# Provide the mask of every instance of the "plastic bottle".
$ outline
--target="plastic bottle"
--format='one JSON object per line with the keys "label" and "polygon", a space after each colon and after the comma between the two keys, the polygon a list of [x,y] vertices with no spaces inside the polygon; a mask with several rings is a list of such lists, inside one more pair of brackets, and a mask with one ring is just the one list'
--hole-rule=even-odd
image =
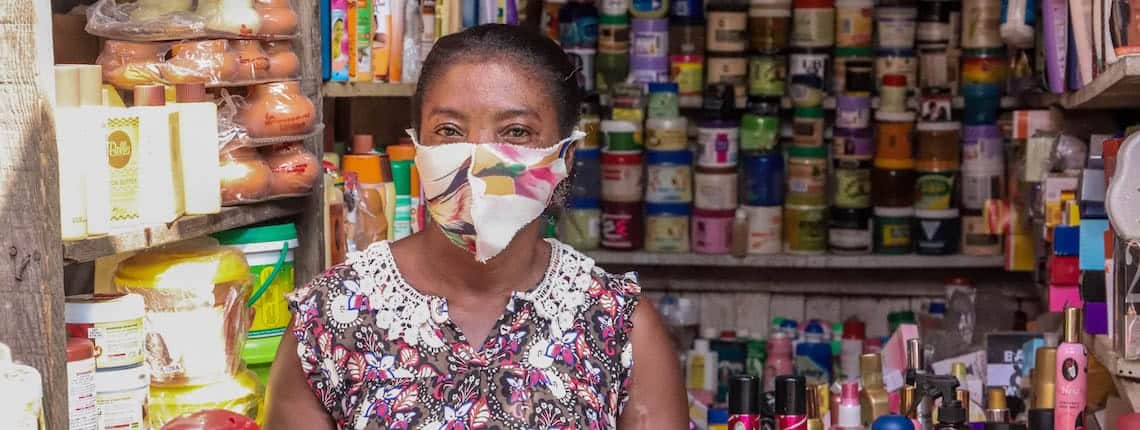
{"label": "plastic bottle", "polygon": [[[925,357],[925,353],[921,339],[913,338],[906,341],[905,347],[907,363],[906,384],[915,387],[917,376],[926,374]],[[922,430],[928,430],[933,427],[932,414],[932,405],[930,401],[925,395],[920,398],[915,399],[915,413],[920,424],[918,428]]]}
{"label": "plastic bottle", "polygon": [[1081,309],[1070,307],[1065,309],[1064,316],[1064,335],[1062,341],[1057,348],[1056,357],[1055,375],[1054,379],[1056,388],[1054,411],[1054,430],[1077,430],[1083,428],[1083,413],[1086,405],[1087,379],[1088,366],[1087,361],[1087,352],[1081,341]]}
{"label": "plastic bottle", "polygon": [[347,248],[349,252],[361,251],[374,242],[388,239],[391,226],[387,221],[386,210],[386,189],[381,169],[381,158],[374,150],[372,135],[355,135],[353,138],[352,153],[344,155],[342,162],[342,171],[345,178],[345,192],[355,196],[356,203],[346,215],[347,235]]}
{"label": "plastic bottle", "polygon": [[413,209],[415,205],[412,195],[418,196],[419,190],[412,188],[415,151],[414,145],[406,144],[404,145],[393,145],[385,148],[391,160],[392,177],[396,193],[395,208],[393,229],[394,239],[399,240],[412,234]]}
{"label": "plastic bottle", "polygon": [[809,384],[830,383],[831,379],[831,349],[829,344],[824,342],[824,335],[822,326],[817,322],[813,321],[805,327],[803,339],[796,347],[796,368],[797,374],[804,376]]}
{"label": "plastic bottle", "polygon": [[716,351],[710,351],[709,340],[704,338],[699,338],[694,340],[694,348],[687,354],[686,361],[686,387],[690,389],[703,390],[707,391],[711,393],[715,393],[717,388],[717,365],[718,359]]}
{"label": "plastic bottle", "polygon": [[1053,347],[1044,347],[1036,349],[1035,364],[1033,375],[1033,400],[1032,407],[1028,412],[1028,426],[1035,430],[1052,430],[1054,422],[1055,374],[1054,370],[1056,367],[1057,349]]}
{"label": "plastic bottle", "polygon": [[855,382],[842,383],[841,393],[838,407],[836,424],[838,430],[859,430],[863,429],[860,401],[859,384]]}
{"label": "plastic bottle", "polygon": [[761,422],[761,406],[765,400],[760,388],[760,379],[750,375],[737,375],[731,380],[728,398],[728,428],[734,430],[760,430]]}
{"label": "plastic bottle", "polygon": [[806,386],[805,378],[801,376],[784,375],[777,378],[776,385],[775,411],[777,430],[807,430],[808,424]]}
{"label": "plastic bottle", "polygon": [[13,362],[10,347],[0,342],[0,417],[3,417],[4,427],[11,430],[44,430],[43,413],[43,394],[42,379],[40,373],[33,367]]}
{"label": "plastic bottle", "polygon": [[794,364],[792,356],[792,338],[785,332],[778,329],[770,335],[767,345],[767,355],[765,363],[764,375],[764,390],[765,392],[774,390],[777,377],[781,375],[786,375],[794,373]]}
{"label": "plastic bottle", "polygon": [[145,224],[159,224],[172,222],[184,213],[184,197],[180,181],[175,179],[181,177],[181,163],[174,156],[174,148],[178,147],[178,135],[171,132],[173,127],[177,127],[179,115],[165,104],[165,87],[161,85],[142,85],[134,88],[134,106],[129,109],[139,116],[139,165],[139,208],[141,220]]}
{"label": "plastic bottle", "polygon": [[845,382],[851,379],[858,378],[860,374],[860,357],[862,353],[865,334],[865,324],[861,321],[853,318],[848,320],[844,324],[841,344],[840,363],[841,375],[840,380]]}
{"label": "plastic bottle", "polygon": [[83,130],[76,128],[74,123],[80,120],[83,114],[80,105],[79,67],[71,65],[55,65],[54,69],[55,91],[54,113],[56,120],[56,146],[58,155],[60,224],[62,239],[67,240],[84,239],[87,235],[87,215],[84,171],[83,140]]}

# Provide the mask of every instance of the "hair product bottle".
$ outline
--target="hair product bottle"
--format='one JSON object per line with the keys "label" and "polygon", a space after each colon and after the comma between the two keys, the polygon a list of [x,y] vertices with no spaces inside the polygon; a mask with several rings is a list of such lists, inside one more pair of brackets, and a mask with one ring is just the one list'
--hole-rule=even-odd
{"label": "hair product bottle", "polygon": [[1043,347],[1036,350],[1035,363],[1033,374],[1033,406],[1028,412],[1028,427],[1035,430],[1053,430],[1054,420],[1054,404],[1057,349],[1053,347]]}
{"label": "hair product bottle", "polygon": [[837,412],[838,418],[836,428],[843,430],[859,430],[863,429],[860,402],[859,384],[855,382],[849,382],[842,384],[840,399]]}
{"label": "hair product bottle", "polygon": [[[783,375],[776,379],[776,391],[775,410],[777,430],[807,430],[806,379],[802,376]],[[730,422],[730,428],[734,428]]]}
{"label": "hair product bottle", "polygon": [[1083,412],[1086,405],[1087,381],[1087,353],[1084,346],[1081,342],[1080,326],[1081,312],[1080,308],[1065,308],[1063,340],[1057,348],[1054,380],[1056,388],[1055,395],[1054,430],[1084,430]]}
{"label": "hair product bottle", "polygon": [[748,375],[740,375],[733,378],[730,382],[730,389],[728,397],[729,411],[728,428],[735,430],[759,430],[761,426],[761,405],[764,401],[760,388],[760,380],[754,376]]}

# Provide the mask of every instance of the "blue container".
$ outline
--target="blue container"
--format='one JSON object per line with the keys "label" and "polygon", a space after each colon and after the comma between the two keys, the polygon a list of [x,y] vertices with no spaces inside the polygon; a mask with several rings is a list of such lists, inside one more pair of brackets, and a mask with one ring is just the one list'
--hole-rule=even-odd
{"label": "blue container", "polygon": [[750,206],[781,206],[784,201],[784,166],[783,157],[779,151],[766,153],[744,153],[741,159],[744,174],[743,185],[744,204]]}
{"label": "blue container", "polygon": [[594,149],[577,149],[574,153],[574,165],[571,179],[570,200],[580,199],[593,200],[597,201],[601,199],[601,166],[600,162],[601,150],[595,147]]}
{"label": "blue container", "polygon": [[990,84],[963,84],[961,90],[965,104],[963,121],[965,125],[988,125],[996,123],[998,111],[1000,107],[1000,89],[998,85]]}
{"label": "blue container", "polygon": [[826,341],[822,325],[817,322],[811,322],[805,328],[803,338],[796,347],[795,364],[797,375],[803,376],[809,384],[830,384],[832,372],[832,354],[830,342]]}
{"label": "blue container", "polygon": [[884,415],[875,419],[871,427],[871,430],[916,430],[910,419],[899,415]]}

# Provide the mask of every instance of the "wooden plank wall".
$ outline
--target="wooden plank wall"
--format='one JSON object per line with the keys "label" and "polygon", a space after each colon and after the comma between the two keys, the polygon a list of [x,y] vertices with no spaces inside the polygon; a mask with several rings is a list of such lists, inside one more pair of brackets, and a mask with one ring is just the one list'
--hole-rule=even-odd
{"label": "wooden plank wall", "polygon": [[0,321],[0,342],[10,345],[15,359],[36,367],[42,373],[46,410],[46,429],[67,429],[66,357],[63,309],[64,302],[62,249],[60,245],[57,156],[54,146],[54,124],[51,106],[54,89],[50,2],[46,0],[6,1],[0,3],[0,107],[0,202],[0,217],[6,225],[0,230]]}

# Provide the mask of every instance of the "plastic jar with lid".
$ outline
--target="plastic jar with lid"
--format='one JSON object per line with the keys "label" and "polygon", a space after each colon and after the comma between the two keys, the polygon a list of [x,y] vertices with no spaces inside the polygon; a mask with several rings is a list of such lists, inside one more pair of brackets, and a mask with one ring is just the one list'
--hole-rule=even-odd
{"label": "plastic jar with lid", "polygon": [[601,164],[601,193],[603,201],[614,202],[642,202],[644,185],[643,155],[642,151],[625,151],[603,150]]}
{"label": "plastic jar with lid", "polygon": [[756,152],[746,153],[742,156],[743,188],[742,204],[753,206],[778,206],[784,203],[784,159],[779,151],[760,153]]}
{"label": "plastic jar with lid", "polygon": [[679,21],[694,21],[694,23],[700,23],[704,18],[704,0],[670,0],[669,14],[672,24]]}
{"label": "plastic jar with lid", "polygon": [[875,158],[872,173],[872,203],[876,206],[894,207],[911,206],[914,200],[915,174],[914,167],[914,161],[910,159],[900,160]]}
{"label": "plastic jar with lid", "polygon": [[965,49],[986,48],[999,48],[1004,45],[1000,33],[1000,22],[1002,7],[1002,3],[988,0],[962,0],[962,20],[963,26],[961,34],[961,47]]}
{"label": "plastic jar with lid", "polygon": [[600,0],[600,15],[609,15],[611,16],[626,15],[630,7],[630,0]]}
{"label": "plastic jar with lid", "polygon": [[960,138],[961,124],[957,122],[918,122],[916,127],[917,133],[916,161],[932,161],[957,163],[960,158]]}
{"label": "plastic jar with lid", "polygon": [[633,122],[617,120],[606,120],[601,122],[600,129],[603,136],[604,149],[618,151],[633,151],[642,149],[636,140],[637,127]]}
{"label": "plastic jar with lid", "polygon": [[937,88],[949,90],[958,87],[957,69],[956,62],[952,66],[948,45],[944,43],[938,44],[920,44],[918,51],[920,67],[920,87],[924,90]]}
{"label": "plastic jar with lid", "polygon": [[795,0],[792,8],[793,18],[791,37],[791,45],[795,47],[822,48],[832,47],[835,43],[835,0]]}
{"label": "plastic jar with lid", "polygon": [[691,210],[688,204],[660,204],[648,203],[646,207],[645,238],[644,249],[649,252],[674,252],[679,253],[690,252],[690,216]]}
{"label": "plastic jar with lid", "polygon": [[901,113],[907,111],[907,79],[905,75],[892,74],[883,76],[881,81],[879,113],[889,112],[890,113]]}
{"label": "plastic jar with lid", "polygon": [[707,21],[706,50],[710,52],[733,54],[743,54],[747,49],[749,44],[748,33],[748,4],[737,0],[713,0],[708,2],[706,11]]}
{"label": "plastic jar with lid", "polygon": [[914,228],[913,227],[915,252],[920,255],[949,255],[958,253],[961,239],[961,222],[958,209],[934,210],[923,210],[915,209]]}
{"label": "plastic jar with lid", "polygon": [[913,159],[913,141],[912,131],[914,127],[913,121],[914,117],[913,113],[908,112],[899,114],[894,114],[881,111],[877,113],[875,155],[875,159]]}
{"label": "plastic jar with lid", "polygon": [[1006,80],[1008,65],[1005,49],[967,49],[962,52],[961,65],[962,84],[987,84],[1002,85]]}
{"label": "plastic jar with lid", "polygon": [[833,206],[840,208],[867,208],[871,206],[872,177],[871,160],[835,159],[832,173],[831,190],[831,201]]}
{"label": "plastic jar with lid", "polygon": [[698,125],[697,150],[697,165],[702,167],[715,168],[735,167],[737,165],[739,149],[739,123],[729,120],[714,120],[702,120]]}
{"label": "plastic jar with lid", "polygon": [[639,202],[611,202],[607,201],[602,203],[601,220],[601,246],[607,249],[628,251],[642,248],[644,243],[644,224],[645,220],[643,204]]}
{"label": "plastic jar with lid", "polygon": [[785,200],[788,205],[826,205],[827,163],[826,149],[822,147],[798,147],[792,146],[788,151],[787,171]]}
{"label": "plastic jar with lid", "polygon": [[754,52],[760,52],[767,53],[780,51],[786,49],[789,43],[788,38],[791,29],[792,13],[792,0],[751,0],[748,13],[750,38],[750,49]]}
{"label": "plastic jar with lid", "polygon": [[648,151],[645,158],[646,162],[646,180],[645,201],[649,203],[690,203],[692,199],[693,188],[692,181],[692,153],[686,149],[676,151]]}
{"label": "plastic jar with lid", "polygon": [[670,60],[671,65],[670,74],[670,80],[678,84],[678,106],[688,108],[696,108],[701,107],[704,75],[704,65],[703,57],[698,55],[671,55]]}
{"label": "plastic jar with lid", "polygon": [[738,174],[736,168],[724,168],[716,169],[697,167],[694,172],[694,207],[698,209],[713,210],[734,210],[738,204]]}
{"label": "plastic jar with lid", "polygon": [[797,147],[824,147],[824,112],[822,108],[816,107],[808,108],[796,108],[793,117],[793,144]]}
{"label": "plastic jar with lid", "polygon": [[734,92],[734,105],[737,109],[746,107],[747,100],[748,58],[743,55],[712,55],[707,58],[707,84],[723,83],[732,84]]}
{"label": "plastic jar with lid", "polygon": [[727,254],[731,251],[733,223],[735,215],[735,209],[729,210],[710,210],[695,208],[692,214],[691,242],[693,252],[704,254]]}
{"label": "plastic jar with lid", "polygon": [[595,69],[596,73],[595,86],[601,92],[608,89],[612,90],[617,85],[625,81],[629,74],[629,55],[628,50],[617,52],[607,52],[599,51],[595,59]]}
{"label": "plastic jar with lid", "polygon": [[833,208],[830,211],[828,235],[828,247],[831,252],[840,255],[854,255],[870,253],[872,248],[871,219],[872,210],[868,208],[855,209]]}
{"label": "plastic jar with lid", "polygon": [[619,15],[602,15],[599,17],[598,30],[598,41],[597,48],[599,52],[628,52],[630,44],[630,22],[627,14]]}
{"label": "plastic jar with lid", "polygon": [[995,84],[962,84],[961,93],[964,99],[963,123],[967,125],[984,125],[997,123],[997,113],[1000,107],[1001,92],[999,86]]}
{"label": "plastic jar with lid", "polygon": [[706,44],[706,35],[707,31],[704,21],[696,18],[673,18],[669,24],[669,55],[692,55],[701,56],[705,54]]}
{"label": "plastic jar with lid", "polygon": [[835,128],[833,132],[832,145],[832,154],[835,159],[851,159],[870,160],[874,154],[874,138],[873,140],[871,129],[855,129]]}
{"label": "plastic jar with lid", "polygon": [[870,96],[875,89],[874,60],[873,56],[874,52],[871,48],[841,47],[835,49],[835,55],[832,76],[832,89],[836,95],[853,95]]}
{"label": "plastic jar with lid", "polygon": [[944,210],[956,207],[956,201],[958,196],[956,188],[958,173],[958,163],[931,161],[920,161],[915,164],[915,195],[914,208],[925,210]]}
{"label": "plastic jar with lid", "polygon": [[688,122],[686,118],[682,117],[674,118],[651,118],[646,121],[646,148],[650,150],[663,151],[667,151],[684,150],[688,149],[688,138],[687,134]]}
{"label": "plastic jar with lid", "polygon": [[889,75],[901,75],[906,77],[906,84],[908,92],[912,91],[916,88],[917,82],[918,62],[913,49],[881,49],[876,52],[875,69],[876,77],[881,89],[884,76]]}
{"label": "plastic jar with lid", "polygon": [[962,130],[961,152],[963,169],[975,169],[1000,170],[1004,169],[1004,137],[998,126],[993,124],[983,125],[965,126]]}
{"label": "plastic jar with lid", "polygon": [[874,26],[873,18],[874,12],[874,0],[836,0],[835,4],[836,14],[836,47],[870,47],[872,43],[872,38]]}
{"label": "plastic jar with lid", "polygon": [[875,254],[898,255],[911,253],[913,240],[911,228],[913,223],[914,209],[910,207],[882,207],[876,206],[874,210],[873,225],[873,250]]}
{"label": "plastic jar with lid", "polygon": [[836,98],[836,106],[835,127],[839,128],[854,129],[864,129],[869,127],[871,123],[872,102],[870,96],[861,96],[841,95]]}
{"label": "plastic jar with lid", "polygon": [[588,200],[568,199],[567,205],[559,219],[558,236],[561,241],[579,250],[590,250],[598,248],[600,241],[600,231],[601,215],[600,202],[596,200]]}
{"label": "plastic jar with lid", "polygon": [[569,198],[575,199],[600,200],[602,184],[601,153],[600,149],[590,149],[580,148],[574,151],[574,173],[571,177],[571,186]]}
{"label": "plastic jar with lid", "polygon": [[679,87],[677,83],[673,82],[655,82],[648,85],[647,119],[660,118],[675,118],[680,116],[679,103]]}
{"label": "plastic jar with lid", "polygon": [[916,40],[921,44],[936,43],[949,43],[956,35],[951,34],[951,17],[952,1],[943,0],[929,1],[918,1],[918,21],[916,33]]}
{"label": "plastic jar with lid", "polygon": [[772,151],[777,147],[780,124],[779,117],[775,115],[761,115],[752,112],[743,114],[741,119],[740,136],[740,151]]}
{"label": "plastic jar with lid", "polygon": [[828,208],[824,206],[814,206],[792,205],[784,205],[783,220],[784,251],[788,253],[795,254],[821,254],[826,251],[828,238]]}
{"label": "plastic jar with lid", "polygon": [[655,19],[667,17],[669,6],[669,0],[630,0],[630,14],[637,18],[650,18]]}
{"label": "plastic jar with lid", "polygon": [[877,49],[910,49],[914,47],[915,39],[917,11],[915,7],[896,6],[894,7],[879,7],[875,9],[877,25]]}
{"label": "plastic jar with lid", "polygon": [[764,55],[751,55],[749,61],[748,97],[782,97],[786,88],[787,57],[779,54],[766,54]]}

